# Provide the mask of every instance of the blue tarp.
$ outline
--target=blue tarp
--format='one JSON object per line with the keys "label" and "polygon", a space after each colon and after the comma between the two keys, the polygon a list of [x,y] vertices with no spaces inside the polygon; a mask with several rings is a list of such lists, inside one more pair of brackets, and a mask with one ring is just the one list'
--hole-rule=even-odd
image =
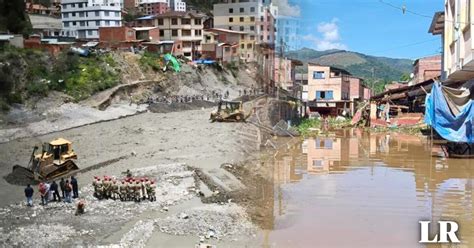
{"label": "blue tarp", "polygon": [[449,106],[442,88],[443,86],[438,82],[434,82],[430,94],[427,95],[425,102],[425,123],[435,129],[438,134],[443,138],[449,141],[456,142],[474,143],[474,136],[473,132],[474,126],[474,101],[472,100],[467,101],[467,103],[460,107],[458,115],[453,114]]}

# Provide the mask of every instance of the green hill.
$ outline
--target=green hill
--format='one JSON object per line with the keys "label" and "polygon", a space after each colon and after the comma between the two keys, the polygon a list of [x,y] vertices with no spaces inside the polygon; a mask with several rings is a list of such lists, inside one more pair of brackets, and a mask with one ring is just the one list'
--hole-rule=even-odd
{"label": "green hill", "polygon": [[[396,59],[392,58],[371,56],[355,52],[340,50],[317,51],[309,48],[304,48],[300,50],[288,52],[287,56],[291,58],[300,60],[306,63],[309,62],[337,67],[349,71],[352,75],[360,77],[365,79],[367,85],[371,86],[374,85],[375,92],[380,92],[384,85],[392,81],[400,79],[404,74],[410,74],[412,71],[412,65],[413,61],[408,59]],[[302,71],[306,72],[306,65]]]}

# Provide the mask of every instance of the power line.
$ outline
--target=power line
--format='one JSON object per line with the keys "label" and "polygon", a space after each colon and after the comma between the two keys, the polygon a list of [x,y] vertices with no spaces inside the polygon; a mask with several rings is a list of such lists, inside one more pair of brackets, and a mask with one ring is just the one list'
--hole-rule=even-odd
{"label": "power line", "polygon": [[[405,5],[401,6],[402,7],[383,1],[385,0],[379,0],[379,2],[386,5],[391,7],[395,9],[401,10],[403,14],[408,13],[425,18],[429,19],[433,19],[433,16],[431,16],[419,13],[406,8],[406,6]],[[467,22],[456,21],[448,20],[445,19],[444,21],[446,22],[462,24],[471,25],[471,23]]]}
{"label": "power line", "polygon": [[402,7],[398,6],[395,5],[384,1],[385,0],[379,0],[379,2],[386,5],[396,9],[400,10],[404,13],[406,12],[411,14],[426,18],[432,19],[432,16],[430,16],[423,14],[418,13],[410,10],[406,8],[407,7],[403,5]]}

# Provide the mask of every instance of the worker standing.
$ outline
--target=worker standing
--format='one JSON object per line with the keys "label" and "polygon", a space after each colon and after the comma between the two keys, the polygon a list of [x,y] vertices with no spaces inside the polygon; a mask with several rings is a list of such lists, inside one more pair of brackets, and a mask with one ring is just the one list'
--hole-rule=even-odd
{"label": "worker standing", "polygon": [[50,187],[50,190],[53,196],[53,201],[57,201],[60,202],[61,200],[61,198],[58,191],[58,184],[54,181],[53,181]]}
{"label": "worker standing", "polygon": [[59,182],[60,189],[62,193],[62,198],[65,198],[65,183],[64,178],[61,178],[60,183]]}
{"label": "worker standing", "polygon": [[26,200],[27,204],[27,206],[31,207],[33,206],[33,202],[32,199],[34,191],[30,184],[28,184],[24,191],[25,193]]}
{"label": "worker standing", "polygon": [[38,187],[39,187],[40,197],[41,195],[41,201],[42,205],[47,205],[48,201],[48,197],[47,199],[48,193],[46,189],[45,183],[41,182]]}
{"label": "worker standing", "polygon": [[78,183],[75,177],[73,176],[71,176],[71,182],[73,194],[73,198],[77,198],[79,197],[78,194]]}
{"label": "worker standing", "polygon": [[71,203],[72,201],[71,197],[72,193],[72,186],[69,182],[69,180],[66,180],[65,183],[65,196],[64,201],[68,203]]}

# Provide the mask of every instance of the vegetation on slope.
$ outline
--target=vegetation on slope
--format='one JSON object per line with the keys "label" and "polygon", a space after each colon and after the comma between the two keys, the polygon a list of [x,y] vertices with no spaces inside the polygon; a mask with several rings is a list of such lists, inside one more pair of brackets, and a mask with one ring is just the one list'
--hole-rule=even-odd
{"label": "vegetation on slope", "polygon": [[82,100],[97,92],[114,86],[118,83],[119,79],[114,60],[109,55],[101,56],[93,56],[86,58],[80,57],[74,54],[64,53],[60,54],[57,58],[52,57],[47,53],[38,50],[22,49],[11,47],[5,47],[0,53],[0,104],[2,109],[8,109],[8,105],[15,103],[22,103],[23,101],[32,97],[41,97],[47,95],[50,90],[62,91],[71,96],[76,100]]}

